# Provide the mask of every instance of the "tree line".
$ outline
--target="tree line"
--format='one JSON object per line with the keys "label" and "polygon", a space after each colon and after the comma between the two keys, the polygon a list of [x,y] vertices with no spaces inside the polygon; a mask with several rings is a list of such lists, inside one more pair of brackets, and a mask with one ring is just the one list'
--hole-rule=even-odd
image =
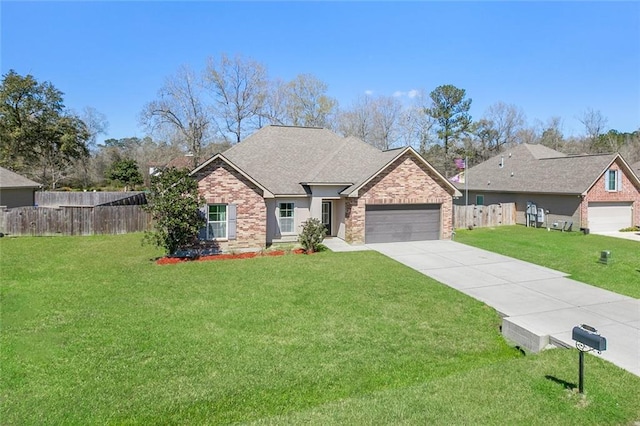
{"label": "tree line", "polygon": [[470,165],[481,162],[510,146],[522,143],[538,143],[569,154],[586,153],[621,152],[629,162],[640,161],[640,131],[620,132],[607,128],[607,119],[599,110],[587,109],[578,117],[584,127],[583,136],[565,137],[562,117],[551,117],[543,122],[528,123],[523,110],[515,105],[498,102],[490,106],[477,121],[470,116],[472,100],[463,89],[450,84],[441,85],[430,91],[413,91],[409,103],[403,103],[398,96],[364,95],[344,107],[328,94],[328,85],[311,74],[300,74],[288,81],[270,77],[264,64],[249,58],[222,54],[219,58],[210,58],[205,68],[198,72],[184,65],[166,79],[155,98],[142,107],[138,120],[149,136],[142,138],[108,139],[98,146],[97,137],[108,132],[108,121],[104,115],[89,106],[79,113],[67,109],[63,102],[63,94],[49,82],[39,82],[32,75],[22,76],[12,70],[3,76],[0,92],[0,165],[37,180],[47,188],[56,188],[62,185],[85,189],[107,185],[142,185],[148,165],[163,165],[173,158],[189,152],[193,167],[211,155],[238,143],[261,127],[271,124],[328,128],[344,136],[354,136],[382,150],[410,145],[446,176],[455,173],[454,158],[467,157]]}

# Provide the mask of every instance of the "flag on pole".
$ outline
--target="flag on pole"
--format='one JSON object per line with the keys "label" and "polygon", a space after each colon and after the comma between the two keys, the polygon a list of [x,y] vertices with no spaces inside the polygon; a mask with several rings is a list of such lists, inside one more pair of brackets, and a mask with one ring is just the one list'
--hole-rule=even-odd
{"label": "flag on pole", "polygon": [[459,173],[450,178],[449,180],[454,183],[465,183],[465,172],[463,171]]}
{"label": "flag on pole", "polygon": [[458,158],[454,160],[457,169],[465,169],[466,167],[466,165],[465,160],[461,158]]}

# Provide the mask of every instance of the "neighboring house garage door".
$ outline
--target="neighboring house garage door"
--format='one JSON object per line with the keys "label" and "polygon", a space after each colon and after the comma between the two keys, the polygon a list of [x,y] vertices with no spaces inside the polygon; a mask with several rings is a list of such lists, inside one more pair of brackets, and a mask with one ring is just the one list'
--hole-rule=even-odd
{"label": "neighboring house garage door", "polygon": [[627,203],[601,202],[590,202],[588,206],[588,216],[589,228],[591,232],[608,232],[617,231],[623,228],[630,227],[632,223],[632,204],[628,202]]}
{"label": "neighboring house garage door", "polygon": [[365,243],[371,243],[432,240],[440,239],[440,204],[385,204],[383,205],[367,205],[365,217]]}

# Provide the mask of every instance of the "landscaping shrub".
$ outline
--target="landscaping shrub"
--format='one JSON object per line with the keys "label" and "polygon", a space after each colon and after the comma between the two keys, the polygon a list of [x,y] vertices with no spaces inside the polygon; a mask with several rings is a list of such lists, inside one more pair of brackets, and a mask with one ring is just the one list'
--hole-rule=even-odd
{"label": "landscaping shrub", "polygon": [[302,223],[302,229],[298,241],[307,252],[313,252],[318,251],[323,240],[326,235],[327,231],[325,227],[318,218],[311,218]]}
{"label": "landscaping shrub", "polygon": [[153,231],[147,231],[144,240],[165,249],[167,254],[171,254],[180,248],[195,243],[199,229],[205,225],[206,218],[199,213],[199,207],[206,203],[204,199],[199,193],[197,181],[190,176],[188,171],[170,168],[159,174],[151,177],[151,190],[146,196],[149,203],[143,207],[153,215]]}

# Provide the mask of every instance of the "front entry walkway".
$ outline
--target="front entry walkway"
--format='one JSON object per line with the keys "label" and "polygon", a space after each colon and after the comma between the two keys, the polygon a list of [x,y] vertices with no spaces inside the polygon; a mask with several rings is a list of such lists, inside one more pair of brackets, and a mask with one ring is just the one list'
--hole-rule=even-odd
{"label": "front entry walkway", "polygon": [[334,252],[342,252],[361,251],[370,250],[372,249],[364,245],[352,245],[337,237],[327,237],[323,240],[322,244]]}
{"label": "front entry walkway", "polygon": [[503,333],[505,337],[530,350],[536,352],[551,344],[558,346],[574,347],[575,343],[571,337],[573,327],[582,324],[593,325],[607,340],[607,350],[597,355],[640,377],[640,300],[618,294],[569,279],[564,273],[448,240],[416,242],[373,244],[367,246],[436,280],[460,291],[496,309],[503,318]]}

